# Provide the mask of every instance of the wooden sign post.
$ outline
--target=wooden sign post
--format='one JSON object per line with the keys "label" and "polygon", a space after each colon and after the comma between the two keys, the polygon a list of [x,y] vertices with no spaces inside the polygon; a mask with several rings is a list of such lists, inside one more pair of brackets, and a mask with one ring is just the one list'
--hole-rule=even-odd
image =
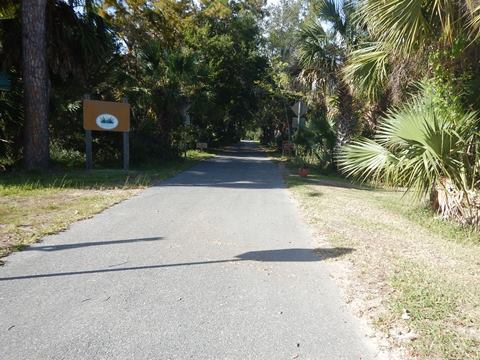
{"label": "wooden sign post", "polygon": [[128,171],[129,165],[129,142],[130,120],[130,106],[126,97],[122,103],[102,101],[91,100],[86,95],[83,103],[84,116],[83,114],[83,124],[85,131],[86,157],[86,169],[92,169],[93,165],[92,138],[92,131],[114,131],[123,133],[123,169]]}

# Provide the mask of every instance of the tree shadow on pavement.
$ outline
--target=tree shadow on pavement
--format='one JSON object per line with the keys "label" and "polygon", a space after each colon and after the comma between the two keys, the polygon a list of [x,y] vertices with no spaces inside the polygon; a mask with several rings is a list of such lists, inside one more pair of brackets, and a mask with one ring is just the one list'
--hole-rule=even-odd
{"label": "tree shadow on pavement", "polygon": [[66,250],[85,247],[112,245],[143,242],[148,242],[155,241],[163,239],[163,237],[151,237],[147,238],[139,238],[129,239],[115,240],[101,241],[97,241],[78,243],[65,244],[43,245],[33,245],[25,248],[23,251],[42,251],[49,252]]}
{"label": "tree shadow on pavement", "polygon": [[320,248],[316,249],[300,248],[293,248],[291,249],[283,249],[273,250],[255,251],[244,253],[235,257],[244,260],[270,262],[307,262],[325,260],[325,259],[338,257],[344,255],[353,251],[355,249],[347,248]]}
{"label": "tree shadow on pavement", "polygon": [[150,265],[127,267],[110,267],[99,269],[65,272],[37,274],[6,277],[0,277],[0,281],[33,279],[38,278],[44,278],[79,275],[106,273],[142,270],[156,269],[173,267],[192,266],[234,262],[247,261],[270,262],[311,262],[320,261],[341,256],[353,251],[355,249],[347,248],[322,248],[318,249],[298,248],[291,248],[287,249],[282,249],[253,251],[240,254],[231,259],[204,261]]}
{"label": "tree shadow on pavement", "polygon": [[286,188],[283,180],[278,171],[276,166],[266,158],[262,160],[258,158],[250,158],[217,156],[199,164],[189,170],[183,172],[172,178],[156,183],[155,187],[207,187],[226,188],[249,189],[269,189]]}

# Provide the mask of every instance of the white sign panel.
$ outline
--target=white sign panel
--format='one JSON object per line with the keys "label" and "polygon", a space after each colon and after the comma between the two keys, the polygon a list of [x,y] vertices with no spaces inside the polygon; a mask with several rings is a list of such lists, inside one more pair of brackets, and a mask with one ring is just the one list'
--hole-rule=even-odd
{"label": "white sign panel", "polygon": [[118,118],[111,114],[105,113],[98,116],[97,115],[96,122],[97,126],[101,128],[106,130],[110,130],[115,129],[118,125],[119,123]]}

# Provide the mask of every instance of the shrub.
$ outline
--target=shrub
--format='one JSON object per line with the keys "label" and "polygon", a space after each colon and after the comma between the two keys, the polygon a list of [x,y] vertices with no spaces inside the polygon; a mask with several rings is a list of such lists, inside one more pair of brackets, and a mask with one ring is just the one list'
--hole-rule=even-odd
{"label": "shrub", "polygon": [[475,113],[459,113],[458,108],[445,106],[445,100],[437,95],[434,88],[424,83],[419,94],[405,105],[389,112],[382,120],[374,140],[362,138],[341,148],[338,157],[339,168],[348,175],[396,186],[404,186],[415,193],[420,198],[430,194],[435,208],[445,217],[456,218],[463,222],[478,223],[476,180],[478,176],[478,119]]}

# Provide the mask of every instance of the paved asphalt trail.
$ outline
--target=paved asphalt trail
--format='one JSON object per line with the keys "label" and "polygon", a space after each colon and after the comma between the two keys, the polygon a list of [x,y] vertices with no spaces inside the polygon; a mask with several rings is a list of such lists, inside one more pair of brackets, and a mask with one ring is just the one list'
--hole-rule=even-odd
{"label": "paved asphalt trail", "polygon": [[137,196],[107,210],[91,219],[75,223],[68,231],[47,238],[22,252],[11,255],[0,269],[0,356],[1,360],[89,359],[371,359],[373,352],[364,341],[357,324],[340,300],[337,289],[328,276],[320,259],[312,251],[315,244],[284,187],[278,167],[247,142],[151,188]]}

